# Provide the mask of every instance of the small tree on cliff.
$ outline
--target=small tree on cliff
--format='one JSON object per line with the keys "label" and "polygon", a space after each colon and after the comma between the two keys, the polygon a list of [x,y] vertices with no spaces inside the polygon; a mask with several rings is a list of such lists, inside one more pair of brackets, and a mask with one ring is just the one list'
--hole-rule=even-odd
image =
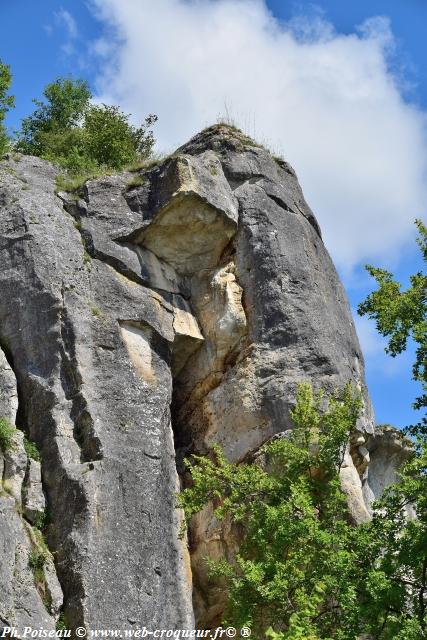
{"label": "small tree on cliff", "polygon": [[157,118],[152,115],[147,117],[144,124],[138,128],[129,123],[130,116],[123,113],[118,107],[105,105],[98,106],[91,104],[92,95],[87,81],[68,78],[59,78],[47,85],[43,93],[45,101],[33,100],[37,107],[33,114],[23,119],[21,129],[17,134],[16,149],[25,153],[40,156],[60,165],[74,175],[87,172],[95,172],[100,169],[121,169],[127,164],[150,155],[155,141],[151,129]]}
{"label": "small tree on cliff", "polygon": [[98,165],[118,169],[134,161],[138,157],[147,157],[151,154],[154,143],[154,137],[150,128],[156,121],[157,117],[153,115],[147,117],[143,126],[136,128],[129,124],[129,116],[122,113],[118,107],[104,104],[100,106],[91,106],[86,112],[84,124],[85,147],[88,155],[96,161]]}
{"label": "small tree on cliff", "polygon": [[241,531],[242,541],[238,554],[232,562],[207,560],[212,575],[226,580],[229,597],[226,622],[235,626],[249,625],[255,638],[262,638],[268,627],[273,627],[282,640],[329,638],[354,640],[361,629],[357,587],[363,580],[366,567],[361,550],[365,544],[364,530],[358,530],[349,524],[345,497],[340,489],[339,472],[344,451],[359,414],[361,398],[349,385],[340,393],[329,397],[326,411],[321,411],[322,394],[314,394],[308,383],[299,387],[295,409],[292,413],[294,428],[282,438],[276,439],[262,448],[264,464],[233,464],[228,462],[219,448],[215,448],[213,458],[196,456],[188,465],[193,484],[179,496],[179,503],[184,509],[188,521],[210,501],[214,504],[216,518],[229,518]]}
{"label": "small tree on cliff", "polygon": [[5,153],[8,147],[9,141],[4,125],[5,113],[14,106],[14,100],[13,96],[7,94],[10,88],[12,78],[9,66],[5,65],[0,59],[0,156]]}
{"label": "small tree on cliff", "polygon": [[[50,153],[52,149],[56,148],[55,142],[59,136],[64,136],[80,126],[90,102],[92,95],[87,82],[81,79],[76,80],[69,78],[59,78],[46,86],[43,92],[44,100],[33,99],[33,101],[37,108],[31,115],[23,119],[16,146],[18,150],[31,155],[42,156]],[[68,140],[68,144],[70,148],[75,141]]]}

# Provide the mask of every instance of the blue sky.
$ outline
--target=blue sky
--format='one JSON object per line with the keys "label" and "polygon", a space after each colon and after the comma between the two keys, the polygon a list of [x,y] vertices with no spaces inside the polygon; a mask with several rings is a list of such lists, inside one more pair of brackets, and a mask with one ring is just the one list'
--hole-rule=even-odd
{"label": "blue sky", "polygon": [[[425,32],[427,5],[423,0],[379,0],[296,2],[281,0],[204,0],[197,3],[187,0],[73,0],[33,2],[22,0],[3,0],[0,9],[0,58],[12,66],[16,107],[6,121],[11,130],[18,128],[20,119],[32,110],[31,98],[40,96],[44,86],[57,76],[70,74],[88,79],[99,100],[117,102],[139,122],[147,113],[158,113],[159,121],[156,132],[161,150],[170,150],[227,110],[241,126],[282,154],[295,166],[310,204],[320,219],[326,243],[342,275],[353,310],[373,286],[362,267],[367,262],[393,269],[402,281],[422,266],[413,239],[413,218],[425,216],[424,204],[427,200],[427,81]],[[367,379],[378,421],[404,426],[416,419],[410,404],[419,390],[410,380],[413,352],[394,359],[383,354],[384,344],[368,321],[357,320],[367,366]]]}

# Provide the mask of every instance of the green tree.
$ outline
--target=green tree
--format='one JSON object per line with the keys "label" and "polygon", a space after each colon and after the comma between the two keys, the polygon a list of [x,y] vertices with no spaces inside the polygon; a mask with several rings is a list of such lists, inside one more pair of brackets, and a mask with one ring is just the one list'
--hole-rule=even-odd
{"label": "green tree", "polygon": [[[79,126],[82,122],[92,96],[88,83],[84,80],[60,77],[45,87],[43,94],[45,101],[34,99],[34,103],[37,107],[33,114],[22,120],[21,129],[18,133],[16,148],[24,153],[41,156],[50,155],[58,142],[58,138],[62,136],[66,138],[68,133]],[[68,147],[73,148],[74,139]]]}
{"label": "green tree", "polygon": [[[413,437],[414,452],[412,458],[400,469],[399,482],[389,487],[376,505],[373,520],[369,526],[370,538],[367,554],[370,558],[370,570],[365,593],[368,603],[365,612],[366,619],[373,637],[383,640],[420,640],[427,637],[427,422],[424,414],[420,423],[405,430]],[[410,277],[410,285],[405,291],[389,272],[368,265],[367,270],[378,281],[378,289],[369,295],[359,306],[359,313],[375,320],[379,332],[388,339],[387,352],[393,357],[405,350],[410,336],[417,345],[415,361],[413,367],[413,378],[422,384],[423,394],[414,402],[414,407],[420,409],[427,406],[427,275],[421,271]],[[418,219],[416,223],[419,233],[418,242],[424,261],[427,262],[427,227]]]}
{"label": "green tree", "polygon": [[221,520],[227,518],[240,530],[242,541],[239,552],[232,562],[207,560],[212,575],[226,580],[229,594],[226,622],[238,627],[248,623],[256,639],[262,637],[269,626],[284,640],[330,638],[354,640],[362,629],[357,587],[364,579],[366,568],[364,560],[365,530],[350,526],[345,498],[340,488],[339,473],[343,455],[350,433],[355,427],[361,404],[360,395],[347,386],[343,391],[329,398],[326,410],[320,410],[324,399],[320,393],[314,395],[310,386],[304,383],[299,389],[295,408],[292,414],[294,428],[283,437],[274,440],[262,448],[261,464],[231,464],[217,446],[213,458],[196,456],[187,464],[193,483],[178,496],[178,503],[184,508],[187,522],[210,501],[215,505],[215,517]]}
{"label": "green tree", "polygon": [[[408,341],[411,336],[417,346],[416,357],[413,367],[413,378],[422,384],[423,394],[416,401],[414,407],[418,409],[427,406],[427,273],[419,272],[410,277],[410,286],[402,292],[401,284],[395,280],[392,274],[385,270],[367,265],[367,270],[376,280],[378,284],[378,289],[370,294],[359,306],[358,311],[361,316],[366,315],[370,318],[375,320],[377,329],[380,334],[388,338],[387,353],[394,357],[406,350]],[[427,263],[427,227],[418,219],[416,223],[419,233],[417,241],[421,250],[424,262]],[[424,418],[423,424],[427,426]]]}
{"label": "green tree", "polygon": [[156,116],[149,116],[142,127],[136,128],[129,124],[129,116],[120,111],[118,107],[104,104],[100,106],[93,105],[87,110],[84,123],[85,145],[88,155],[99,165],[119,169],[127,164],[132,162],[139,156],[149,157],[154,143],[154,138],[149,128],[156,120]]}
{"label": "green tree", "polygon": [[360,583],[359,588],[364,604],[362,608],[365,626],[371,637],[377,640],[421,640],[427,638],[427,488],[426,484],[427,470],[427,451],[424,440],[411,459],[401,469],[399,482],[387,488],[380,500],[376,503],[372,522],[365,526],[366,545],[364,551],[364,557],[367,568],[365,580]]}
{"label": "green tree", "polygon": [[7,150],[9,141],[4,124],[5,115],[9,109],[14,106],[14,97],[8,94],[12,79],[10,68],[9,66],[5,64],[0,60],[0,157]]}
{"label": "green tree", "polygon": [[138,128],[129,123],[130,116],[123,113],[118,107],[105,105],[100,106],[91,104],[92,94],[86,81],[67,78],[59,78],[44,89],[44,101],[33,100],[37,107],[33,114],[23,119],[21,129],[17,135],[16,148],[24,153],[36,155],[58,164],[73,175],[94,173],[100,170],[121,169],[127,164],[150,155],[154,144],[154,138],[151,127],[158,118],[153,115],[148,116],[142,126]]}

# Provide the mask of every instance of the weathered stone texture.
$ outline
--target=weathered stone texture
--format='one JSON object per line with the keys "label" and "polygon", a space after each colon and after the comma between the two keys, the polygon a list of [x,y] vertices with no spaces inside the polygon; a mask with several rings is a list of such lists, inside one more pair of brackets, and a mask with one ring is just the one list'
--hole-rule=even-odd
{"label": "weathered stone texture", "polygon": [[[86,257],[81,234],[55,194],[55,170],[43,160],[25,157],[3,163],[1,174],[0,257],[0,341],[8,347],[20,391],[20,416],[24,427],[41,448],[43,480],[52,520],[48,528],[48,542],[55,555],[57,571],[64,591],[66,620],[72,625],[84,624],[90,627],[125,628],[149,623],[154,627],[192,627],[191,589],[187,574],[184,543],[178,540],[179,518],[174,506],[174,494],[177,480],[169,408],[172,386],[169,345],[174,338],[172,306],[156,293],[117,273],[108,263]],[[142,355],[122,339],[123,326],[135,326],[148,340],[151,357],[150,380],[146,380],[138,363]],[[105,206],[111,216],[115,202],[106,189]]]}
{"label": "weathered stone texture", "polygon": [[[18,429],[12,436],[6,451],[0,451],[0,628],[14,626],[20,634],[25,626],[42,627],[52,631],[55,627],[54,616],[62,604],[62,594],[59,584],[55,584],[57,610],[53,610],[50,605],[50,588],[46,587],[43,595],[44,580],[48,565],[54,577],[51,581],[52,592],[55,572],[50,554],[46,554],[46,565],[41,571],[41,577],[38,581],[30,564],[31,555],[37,547],[31,527],[21,515],[24,478],[28,467],[28,462],[23,444],[24,434]],[[16,379],[3,351],[0,348],[0,417],[7,418],[11,427],[14,426],[18,407]],[[40,487],[34,487],[29,480],[27,487],[40,501]],[[49,596],[49,606],[45,600],[42,595]]]}
{"label": "weathered stone texture", "polygon": [[[133,625],[157,628],[193,627],[192,580],[186,544],[178,536],[181,514],[174,507],[181,457],[189,451],[206,452],[218,441],[231,460],[242,460],[269,438],[291,427],[290,413],[299,381],[307,380],[329,391],[352,380],[364,391],[364,410],[343,471],[343,482],[356,522],[370,516],[365,502],[367,475],[362,448],[373,432],[373,415],[364,384],[363,359],[342,285],[322,241],[318,224],[304,198],[293,169],[231,128],[217,126],[204,131],[162,163],[140,171],[141,185],[130,186],[130,172],[88,181],[79,197],[64,193],[55,194],[55,168],[40,159],[26,157],[10,158],[0,163],[0,340],[14,369],[0,356],[0,372],[3,376],[0,409],[14,418],[17,407],[15,376],[18,384],[20,425],[41,449],[42,493],[36,491],[40,476],[36,464],[15,465],[14,482],[29,482],[23,514],[34,523],[45,495],[52,520],[46,533],[64,595],[64,612],[68,624],[104,628],[128,628]],[[201,625],[217,620],[221,610],[200,561],[207,552],[232,554],[236,543],[232,533],[216,525],[208,509],[193,522],[194,609]],[[51,615],[58,616],[60,604],[57,588],[52,587]],[[57,579],[51,565],[44,582]],[[6,530],[10,559],[14,552]]]}

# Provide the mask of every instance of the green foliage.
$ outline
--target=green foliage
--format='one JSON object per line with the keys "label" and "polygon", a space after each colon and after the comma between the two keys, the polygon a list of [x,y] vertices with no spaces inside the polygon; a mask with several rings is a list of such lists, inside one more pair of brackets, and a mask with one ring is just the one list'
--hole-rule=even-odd
{"label": "green foliage", "polygon": [[184,509],[187,522],[210,501],[215,505],[215,517],[221,520],[227,518],[240,533],[242,542],[234,561],[207,561],[212,575],[226,581],[229,595],[227,623],[238,627],[248,623],[256,637],[262,637],[269,625],[285,640],[299,638],[332,638],[354,640],[360,630],[360,620],[355,583],[363,581],[359,550],[364,542],[363,532],[349,525],[345,499],[339,484],[339,469],[350,432],[354,429],[361,405],[360,395],[349,386],[326,401],[321,393],[313,394],[311,386],[304,384],[299,387],[296,405],[292,415],[295,427],[283,437],[274,440],[262,448],[262,462],[253,464],[233,464],[228,462],[220,449],[215,446],[213,458],[196,456],[188,466],[193,484],[179,495],[178,502]]}
{"label": "green foliage", "polygon": [[285,163],[285,161],[283,157],[275,154],[274,156],[273,154],[273,160],[280,166],[284,165]]}
{"label": "green foliage", "polygon": [[33,114],[24,119],[16,141],[16,149],[25,153],[40,156],[59,165],[66,170],[68,176],[77,177],[82,180],[114,170],[122,169],[125,165],[134,163],[150,156],[154,143],[154,139],[151,128],[158,118],[153,115],[148,116],[142,126],[134,127],[129,122],[130,116],[125,114],[116,106],[91,104],[92,94],[86,81],[69,78],[59,78],[44,89],[44,101],[33,100],[37,107]]}
{"label": "green foliage", "polygon": [[292,431],[264,446],[261,457],[252,464],[230,464],[217,446],[212,457],[195,457],[188,465],[193,484],[178,497],[179,505],[184,508],[187,522],[210,501],[219,520],[228,519],[241,541],[239,552],[233,560],[206,561],[212,578],[220,578],[227,588],[229,596],[226,622],[237,627],[247,624],[252,628],[253,637],[262,638],[265,631],[274,640],[354,640],[362,635],[377,640],[421,640],[427,638],[427,450],[425,435],[419,434],[413,453],[401,470],[398,483],[389,487],[375,506],[372,521],[356,527],[349,522],[338,476],[344,448],[360,411],[360,397],[348,387],[326,401],[321,394],[313,395],[310,385],[300,385],[296,405],[292,415],[295,426]]}
{"label": "green foliage", "polygon": [[85,132],[81,128],[75,127],[75,128],[58,132],[51,132],[43,134],[39,137],[42,143],[40,155],[46,159],[61,166],[70,176],[83,175],[91,176],[99,172],[99,167],[95,159],[91,158],[87,153]]}
{"label": "green foliage", "polygon": [[49,521],[49,514],[47,509],[44,509],[37,517],[34,523],[34,527],[41,532],[45,528]]}
{"label": "green foliage", "polygon": [[[367,270],[377,281],[379,288],[368,296],[359,306],[358,311],[360,315],[366,315],[370,318],[375,320],[377,329],[380,334],[388,338],[387,352],[394,357],[406,349],[409,336],[417,343],[416,358],[413,368],[413,378],[422,384],[423,393],[415,402],[414,408],[427,407],[427,274],[420,272],[410,276],[410,286],[402,292],[400,283],[394,280],[393,275],[387,271],[367,265]],[[416,223],[419,233],[418,242],[424,260],[427,264],[427,227],[418,219]],[[427,424],[424,419],[424,424],[427,429]]]}
{"label": "green foliage", "polygon": [[136,128],[129,124],[129,116],[122,113],[118,107],[104,104],[100,106],[92,106],[88,109],[85,117],[84,130],[86,138],[86,147],[89,157],[95,160],[98,166],[104,166],[116,169],[120,169],[140,157],[147,157],[151,152],[155,141],[149,128],[156,120],[156,116],[149,116],[142,127]]}
{"label": "green foliage", "polygon": [[146,181],[146,178],[142,175],[137,175],[128,181],[126,186],[129,190],[136,187],[143,185]]}
{"label": "green foliage", "polygon": [[149,157],[138,157],[135,161],[128,164],[124,167],[126,171],[132,172],[136,172],[142,169],[150,169],[160,164],[173,157],[173,154],[169,155],[150,153]]}
{"label": "green foliage", "polygon": [[109,173],[107,170],[99,168],[91,172],[74,174],[67,173],[61,174],[56,177],[56,185],[57,191],[64,191],[76,194],[82,198],[84,194],[84,186],[87,181]]}
{"label": "green foliage", "polygon": [[56,631],[65,631],[67,630],[67,626],[65,620],[64,614],[65,613],[61,612],[56,623]]}
{"label": "green foliage", "polygon": [[[37,539],[37,543],[31,550],[28,559],[28,564],[32,571],[34,578],[34,582],[39,592],[43,599],[46,597],[46,581],[44,569],[49,557],[49,553],[41,533],[37,529],[33,531],[38,534]],[[46,605],[50,604],[47,600]]]}
{"label": "green foliage", "polygon": [[100,318],[104,315],[103,314],[100,308],[95,305],[90,305],[90,310],[93,316],[99,318]]}
{"label": "green foliage", "polygon": [[30,567],[34,572],[42,570],[45,565],[47,560],[46,553],[42,548],[34,547],[31,551],[29,555],[28,563]]}
{"label": "green foliage", "polygon": [[412,458],[401,468],[399,482],[387,488],[381,499],[376,503],[373,520],[365,528],[369,542],[365,549],[365,561],[369,568],[365,583],[361,585],[361,592],[367,605],[364,610],[367,630],[376,638],[387,640],[397,639],[402,640],[422,639],[427,637],[427,506],[427,450],[425,438],[421,438]]}
{"label": "green foliage", "polygon": [[4,452],[10,451],[13,447],[13,437],[16,432],[16,428],[13,427],[10,422],[6,417],[0,417],[0,450]]}
{"label": "green foliage", "polygon": [[40,451],[35,443],[31,441],[25,436],[24,439],[24,446],[27,456],[32,459],[36,461],[40,461],[41,459]]}
{"label": "green foliage", "polygon": [[[364,611],[369,632],[373,638],[407,640],[427,638],[427,419],[423,417],[421,423],[406,430],[414,437],[414,449],[412,458],[400,469],[399,482],[387,488],[376,506],[372,522],[366,528],[369,540],[365,558],[370,568],[362,592],[367,605]],[[359,307],[359,313],[376,320],[377,330],[388,339],[387,351],[392,357],[406,350],[408,340],[411,336],[417,345],[416,357],[413,369],[413,378],[422,384],[424,393],[416,401],[414,406],[418,408],[427,407],[427,274],[420,272],[410,277],[410,285],[405,292],[389,272],[372,267],[367,267],[380,286]],[[418,243],[425,262],[427,262],[427,229],[421,221],[415,221],[419,232]]]}
{"label": "green foliage", "polygon": [[[89,105],[92,95],[87,82],[79,79],[75,80],[71,78],[59,78],[53,82],[47,85],[43,93],[45,101],[34,99],[34,103],[37,107],[33,114],[22,120],[21,130],[18,134],[16,149],[25,153],[40,156],[50,155],[52,149],[65,146],[58,139],[58,135],[62,134],[66,136],[71,130],[78,127],[82,120],[85,112]],[[72,140],[69,148],[73,149]]]}
{"label": "green foliage", "polygon": [[84,193],[84,186],[87,181],[99,177],[108,173],[105,169],[98,169],[91,172],[74,174],[67,173],[59,174],[56,178],[56,192],[63,191],[75,194],[80,197],[83,197]]}
{"label": "green foliage", "polygon": [[4,154],[8,148],[9,140],[4,125],[4,118],[8,110],[14,106],[14,97],[8,94],[12,79],[10,67],[4,64],[0,58],[0,156]]}

